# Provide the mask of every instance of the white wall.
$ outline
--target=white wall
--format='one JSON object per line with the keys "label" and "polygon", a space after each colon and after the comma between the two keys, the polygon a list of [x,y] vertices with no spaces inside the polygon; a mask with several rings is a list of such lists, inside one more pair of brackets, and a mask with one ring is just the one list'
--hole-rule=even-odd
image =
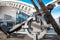
{"label": "white wall", "polygon": [[16,14],[17,10],[13,8],[9,7],[0,7],[0,18],[4,18],[4,14],[10,15],[11,16],[15,18],[16,18]]}

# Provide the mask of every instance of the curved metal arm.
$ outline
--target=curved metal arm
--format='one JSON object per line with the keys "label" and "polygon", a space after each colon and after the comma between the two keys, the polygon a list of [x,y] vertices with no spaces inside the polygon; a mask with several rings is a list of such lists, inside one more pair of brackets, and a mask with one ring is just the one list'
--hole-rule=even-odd
{"label": "curved metal arm", "polygon": [[31,21],[32,17],[29,17],[27,20],[21,23],[14,26],[13,27],[13,28],[9,30],[4,26],[0,26],[0,30],[3,31],[4,34],[9,35],[14,32],[20,30],[22,27],[22,25],[28,25],[26,24],[30,19]]}
{"label": "curved metal arm", "polygon": [[27,20],[21,23],[14,26],[13,27],[10,31],[9,29],[9,34],[10,34],[21,29],[22,27],[22,25],[28,25],[26,24],[30,19],[31,21],[32,17],[29,17]]}

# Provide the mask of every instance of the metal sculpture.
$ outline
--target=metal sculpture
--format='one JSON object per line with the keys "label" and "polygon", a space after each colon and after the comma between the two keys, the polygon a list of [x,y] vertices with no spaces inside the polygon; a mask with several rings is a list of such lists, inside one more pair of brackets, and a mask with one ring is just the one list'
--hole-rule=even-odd
{"label": "metal sculpture", "polygon": [[[30,36],[31,38],[37,38],[33,40],[37,40],[41,38],[48,32],[49,29],[50,29],[50,25],[49,24],[52,24],[53,25],[53,27],[58,35],[60,35],[60,29],[51,15],[51,12],[53,9],[54,8],[55,4],[50,4],[46,6],[44,5],[44,3],[42,2],[42,0],[39,0],[37,1],[39,4],[40,5],[41,9],[38,8],[34,2],[34,0],[31,0],[32,3],[34,6],[36,10],[36,12],[33,12],[33,15],[32,16],[30,15],[30,17],[28,19],[21,23],[23,23],[17,24],[15,26],[14,25],[12,29],[8,30],[6,29],[5,25],[0,26],[0,30],[2,30],[8,36],[11,35],[11,33],[15,32],[16,31],[20,30],[22,27],[25,28],[26,32],[27,35]],[[45,20],[44,16],[46,16],[46,18],[49,19],[47,21]],[[58,4],[60,4],[60,2],[58,2],[56,1]],[[55,2],[52,2],[55,3]],[[51,7],[50,7],[51,6]],[[34,18],[35,18],[35,19]],[[23,27],[24,26],[24,27]],[[37,37],[36,37],[37,36]]]}

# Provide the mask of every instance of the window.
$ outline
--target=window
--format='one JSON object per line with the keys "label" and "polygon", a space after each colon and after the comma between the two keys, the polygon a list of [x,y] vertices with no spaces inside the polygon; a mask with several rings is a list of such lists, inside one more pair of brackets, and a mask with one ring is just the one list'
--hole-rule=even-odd
{"label": "window", "polygon": [[27,10],[27,7],[25,7],[25,10]]}
{"label": "window", "polygon": [[6,20],[11,20],[13,18],[9,15],[6,15],[5,13],[4,18]]}
{"label": "window", "polygon": [[29,19],[29,16],[23,12],[18,12],[20,13],[16,13],[16,18],[17,24],[22,22],[26,20],[28,17]]}
{"label": "window", "polygon": [[27,10],[30,11],[30,8]]}
{"label": "window", "polygon": [[16,8],[18,5],[19,4],[16,4]]}
{"label": "window", "polygon": [[14,5],[15,7],[15,4]]}
{"label": "window", "polygon": [[25,6],[22,6],[22,10],[24,7]]}

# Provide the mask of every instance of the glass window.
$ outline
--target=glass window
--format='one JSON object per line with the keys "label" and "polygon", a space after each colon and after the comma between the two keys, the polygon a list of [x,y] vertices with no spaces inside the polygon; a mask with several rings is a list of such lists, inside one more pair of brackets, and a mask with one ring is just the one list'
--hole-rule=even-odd
{"label": "glass window", "polygon": [[22,6],[22,10],[24,7],[25,6]]}
{"label": "glass window", "polygon": [[19,5],[19,9],[21,6],[22,5]]}
{"label": "glass window", "polygon": [[25,7],[25,10],[27,10],[27,7]]}
{"label": "glass window", "polygon": [[16,13],[16,19],[17,23],[20,23],[24,21],[29,18],[29,16],[23,12],[18,12],[20,13]]}

